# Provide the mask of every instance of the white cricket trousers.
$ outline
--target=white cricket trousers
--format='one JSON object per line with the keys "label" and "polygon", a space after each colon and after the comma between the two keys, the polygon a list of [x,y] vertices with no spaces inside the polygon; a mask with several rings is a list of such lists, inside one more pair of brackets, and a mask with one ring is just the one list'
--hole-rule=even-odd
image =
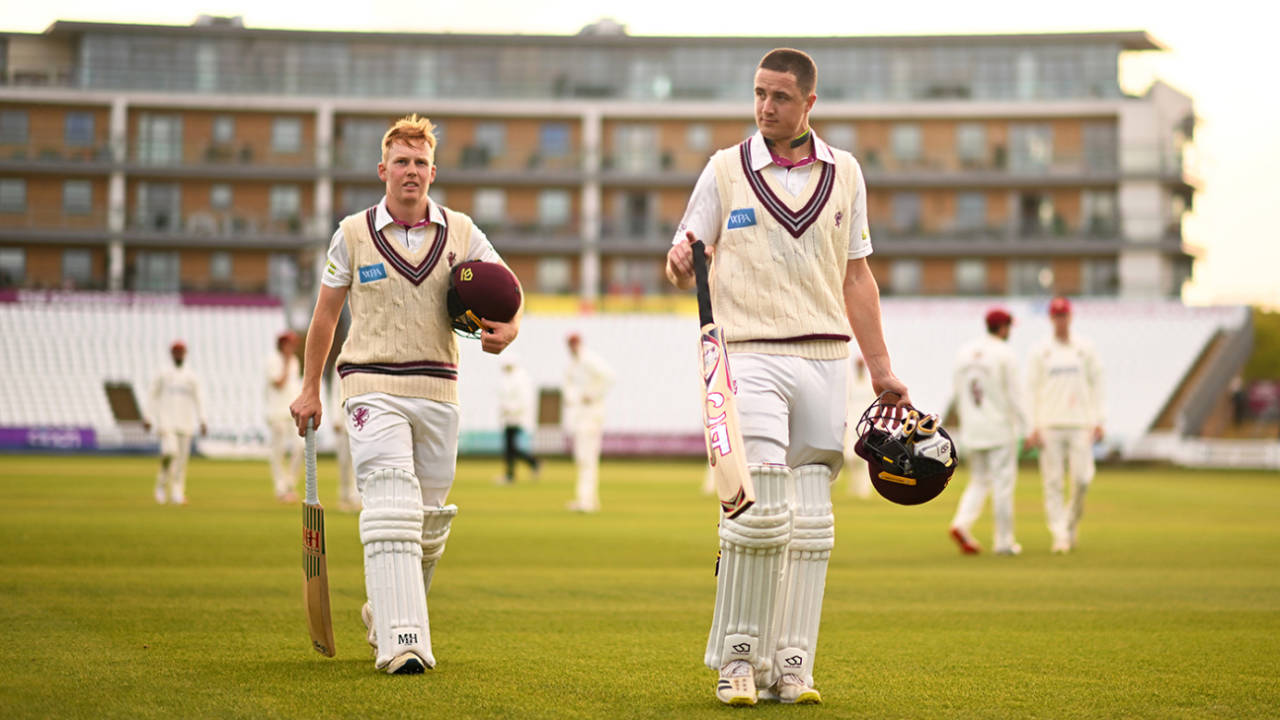
{"label": "white cricket trousers", "polygon": [[192,435],[170,431],[164,431],[159,434],[162,463],[157,475],[155,493],[157,501],[163,502],[167,492],[168,501],[180,504],[185,502],[185,483],[187,466],[191,447]]}
{"label": "white cricket trousers", "polygon": [[365,493],[364,482],[376,470],[399,469],[416,476],[419,482],[423,506],[428,507],[443,507],[455,477],[459,426],[459,405],[426,399],[397,396],[384,393],[367,393],[349,398],[345,403],[347,433],[354,470],[361,494]]}
{"label": "white cricket trousers", "polygon": [[1016,480],[1016,445],[1010,444],[996,447],[970,450],[966,453],[970,471],[970,480],[959,502],[951,525],[969,532],[981,513],[987,497],[991,494],[995,528],[993,548],[997,552],[1011,550],[1015,544],[1013,511],[1014,495]]}
{"label": "white cricket trousers", "polygon": [[[1083,512],[1084,499],[1095,473],[1095,464],[1092,449],[1092,434],[1090,428],[1049,428],[1041,432],[1043,443],[1039,455],[1039,465],[1043,482],[1047,525],[1056,545],[1074,546],[1077,527]],[[1068,505],[1064,499],[1064,460],[1072,481],[1071,497]]]}
{"label": "white cricket trousers", "polygon": [[573,457],[577,472],[577,478],[574,504],[581,510],[593,511],[599,509],[598,484],[599,463],[602,447],[603,419],[594,417],[591,412],[585,412],[589,417],[579,421],[573,428]]}
{"label": "white cricket trousers", "polygon": [[750,464],[774,464],[797,468],[804,465],[819,464],[829,466],[833,476],[838,475],[844,460],[844,437],[847,399],[843,390],[846,386],[849,363],[847,359],[815,360],[792,356],[755,353],[730,353],[730,369],[738,385],[737,400],[747,460]]}
{"label": "white cricket trousers", "polygon": [[269,421],[270,439],[268,459],[273,482],[274,493],[278,499],[296,491],[296,484],[301,461],[302,449],[302,440],[298,437],[296,425],[290,420],[273,419]]}

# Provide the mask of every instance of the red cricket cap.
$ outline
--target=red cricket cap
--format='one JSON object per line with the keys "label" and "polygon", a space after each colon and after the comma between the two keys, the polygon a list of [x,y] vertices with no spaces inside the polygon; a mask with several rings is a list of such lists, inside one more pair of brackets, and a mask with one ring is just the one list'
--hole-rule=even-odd
{"label": "red cricket cap", "polygon": [[1069,315],[1071,312],[1071,302],[1065,297],[1059,296],[1052,299],[1049,305],[1049,313],[1051,316],[1058,315]]}
{"label": "red cricket cap", "polygon": [[1001,308],[995,308],[988,311],[985,317],[985,323],[989,331],[993,331],[999,328],[1012,323],[1013,319],[1008,312]]}
{"label": "red cricket cap", "polygon": [[181,340],[176,340],[171,344],[170,351],[172,352],[180,349],[185,351],[187,348],[186,344]]}

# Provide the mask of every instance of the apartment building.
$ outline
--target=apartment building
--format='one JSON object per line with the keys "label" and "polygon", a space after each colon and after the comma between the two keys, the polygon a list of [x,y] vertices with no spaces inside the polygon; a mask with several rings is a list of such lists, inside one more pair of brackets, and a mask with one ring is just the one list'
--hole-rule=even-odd
{"label": "apartment building", "polygon": [[246,29],[237,18],[202,17],[188,27],[58,21],[39,34],[0,33],[0,282],[2,286],[268,292],[288,300],[310,296],[322,251],[339,218],[379,199],[379,140],[390,120],[413,111],[439,123],[435,200],[474,216],[533,293],[577,294],[589,305],[606,296],[668,293],[662,274],[663,258],[697,175],[714,150],[739,142],[754,131],[750,80],[757,60],[772,46],[795,46],[812,54],[820,66],[813,126],[830,144],[854,151],[865,171],[875,254],[871,264],[886,295],[1033,295],[1053,292],[1130,297],[1177,297],[1194,256],[1180,229],[1198,184],[1190,154],[1195,119],[1191,99],[1160,81],[1136,97],[1121,91],[1118,63],[1123,54],[1164,49],[1147,32],[885,37],[638,37],[605,20],[565,36],[357,33]]}

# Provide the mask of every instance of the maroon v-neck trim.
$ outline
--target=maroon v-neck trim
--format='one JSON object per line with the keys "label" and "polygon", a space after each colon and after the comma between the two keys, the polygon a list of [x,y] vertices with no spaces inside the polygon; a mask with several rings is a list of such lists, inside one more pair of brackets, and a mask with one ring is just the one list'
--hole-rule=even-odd
{"label": "maroon v-neck trim", "polygon": [[761,173],[752,169],[748,139],[740,144],[740,155],[742,166],[751,187],[756,196],[772,216],[795,238],[799,238],[817,219],[831,196],[834,187],[835,173],[834,163],[823,162],[821,174],[817,187],[808,202],[799,211],[792,211],[774,192],[768,185]]}
{"label": "maroon v-neck trim", "polygon": [[394,244],[388,240],[376,226],[376,207],[366,210],[366,221],[376,249],[393,268],[416,286],[421,284],[432,271],[443,253],[447,236],[447,215],[442,213],[443,222],[437,229],[434,240],[426,255],[419,264],[413,265],[399,253]]}

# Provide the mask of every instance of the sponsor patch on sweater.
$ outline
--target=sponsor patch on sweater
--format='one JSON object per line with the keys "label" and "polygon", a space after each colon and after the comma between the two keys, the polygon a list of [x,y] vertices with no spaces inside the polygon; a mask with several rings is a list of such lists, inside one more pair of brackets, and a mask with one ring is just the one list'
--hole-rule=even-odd
{"label": "sponsor patch on sweater", "polygon": [[359,267],[358,272],[361,284],[384,279],[388,276],[384,266],[381,262],[376,264],[368,265]]}
{"label": "sponsor patch on sweater", "polygon": [[732,210],[728,218],[726,226],[726,230],[748,227],[756,225],[756,218],[754,208],[743,208]]}

